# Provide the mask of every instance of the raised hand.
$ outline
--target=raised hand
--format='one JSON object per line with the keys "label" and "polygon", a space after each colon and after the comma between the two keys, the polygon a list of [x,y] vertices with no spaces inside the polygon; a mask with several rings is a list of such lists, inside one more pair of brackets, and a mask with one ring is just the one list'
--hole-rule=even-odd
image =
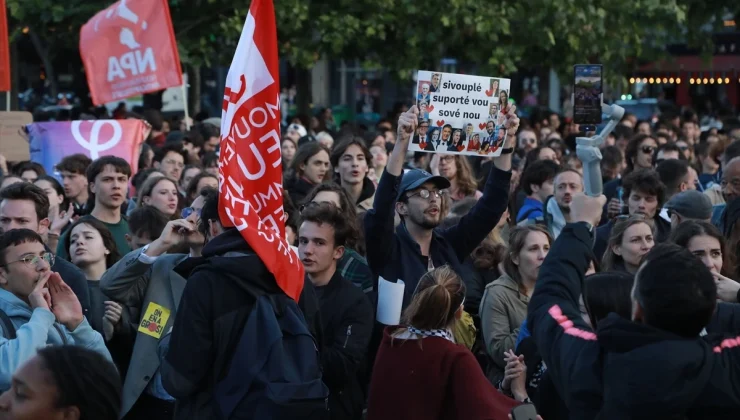
{"label": "raised hand", "polygon": [[50,223],[49,231],[53,234],[60,235],[61,231],[69,224],[74,214],[74,205],[70,202],[68,209],[58,214],[53,214],[51,211],[49,215]]}
{"label": "raised hand", "polygon": [[407,111],[401,114],[398,121],[397,142],[408,142],[411,137],[414,133],[417,127],[418,123],[419,113],[418,109],[415,104]]}
{"label": "raised hand", "polygon": [[160,237],[150,244],[145,254],[152,257],[155,257],[161,255],[170,251],[174,248],[184,243],[185,243],[187,237],[197,233],[196,228],[192,223],[184,219],[179,219],[168,222],[161,234]]}
{"label": "raised hand", "polygon": [[38,308],[42,308],[47,310],[51,310],[52,304],[51,296],[47,284],[51,273],[47,272],[40,277],[31,293],[28,297],[30,305],[32,309]]}
{"label": "raised hand", "polygon": [[104,301],[105,311],[103,318],[103,322],[104,336],[106,341],[110,341],[113,337],[115,330],[121,324],[123,307],[115,301]]}
{"label": "raised hand", "polygon": [[736,303],[737,299],[738,292],[740,289],[740,283],[737,282],[718,273],[713,272],[713,274],[717,288],[717,298],[725,302]]}
{"label": "raised hand", "polygon": [[74,331],[84,319],[81,305],[77,297],[69,286],[63,281],[58,273],[52,272],[49,276],[48,283],[48,287],[51,298],[51,309],[56,317],[57,321],[66,327],[70,331]]}

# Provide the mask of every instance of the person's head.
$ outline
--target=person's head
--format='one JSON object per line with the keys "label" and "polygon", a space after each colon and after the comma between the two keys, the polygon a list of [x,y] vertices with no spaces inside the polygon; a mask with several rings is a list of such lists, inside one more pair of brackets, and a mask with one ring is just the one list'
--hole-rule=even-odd
{"label": "person's head", "polygon": [[529,129],[523,129],[519,131],[518,135],[517,148],[524,153],[526,153],[536,148],[538,143],[536,134],[533,130]]}
{"label": "person's head", "polygon": [[193,128],[199,132],[202,137],[204,142],[202,148],[204,152],[214,152],[218,147],[220,143],[220,129],[212,124],[206,123],[198,124]]}
{"label": "person's head", "polygon": [[104,156],[92,162],[88,168],[86,173],[88,180],[90,191],[94,199],[95,207],[99,205],[108,209],[120,209],[121,205],[125,202],[128,190],[128,183],[132,173],[130,165],[124,159],[113,156]]}
{"label": "person's head", "polygon": [[426,273],[420,279],[409,306],[404,310],[401,324],[423,330],[450,329],[457,320],[462,316],[466,290],[465,284],[457,273],[449,265],[444,265]]}
{"label": "person's head", "polygon": [[673,142],[670,142],[659,146],[655,155],[655,165],[667,160],[672,160],[685,159],[685,158],[677,144]]}
{"label": "person's head", "polygon": [[89,157],[83,154],[75,154],[64,157],[56,166],[56,170],[61,174],[65,195],[71,200],[77,200],[80,195],[87,198],[88,190],[88,180],[86,176],[86,172],[92,161]]}
{"label": "person's head", "polygon": [[63,420],[117,420],[121,407],[121,380],[116,368],[112,363],[99,353],[81,346],[64,345],[42,347],[29,359],[14,372],[9,389],[0,396],[0,417],[14,420],[50,419]]}
{"label": "person's head", "polygon": [[697,221],[689,220],[677,226],[671,233],[670,241],[686,249],[692,254],[701,260],[710,271],[726,275],[733,272],[732,268],[729,264],[725,264],[725,260],[730,261],[730,256],[726,252],[726,242],[720,231],[708,221]]}
{"label": "person's head", "polygon": [[[740,156],[729,161],[723,169],[722,176],[720,184],[722,189],[722,193],[726,202],[734,201],[738,197],[740,197]],[[733,144],[740,144],[740,142],[737,142]]]}
{"label": "person's head", "polygon": [[197,165],[190,165],[186,165],[186,166],[182,172],[179,182],[178,189],[183,192],[187,190],[187,188],[194,177],[198,175],[203,171],[199,164]]}
{"label": "person's head", "polygon": [[296,142],[291,139],[292,138],[284,137],[281,143],[281,152],[282,162],[284,167],[289,168],[296,153],[297,147]]}
{"label": "person's head", "polygon": [[441,137],[441,141],[446,142],[450,140],[452,132],[452,126],[449,124],[445,124],[442,129]]}
{"label": "person's head", "polygon": [[307,142],[299,147],[294,158],[291,166],[297,176],[301,177],[313,184],[318,184],[324,181],[325,174],[329,171],[330,159],[330,150],[317,142]]}
{"label": "person's head", "polygon": [[633,275],[636,272],[643,258],[654,246],[654,239],[652,225],[642,216],[634,216],[616,222],[613,227],[609,238],[606,251],[603,257],[602,268],[605,271],[613,270],[623,265],[625,270]]}
{"label": "person's head", "polygon": [[568,169],[562,171],[557,174],[554,180],[554,193],[555,199],[563,213],[570,213],[570,204],[574,194],[582,192],[584,191],[583,180],[581,174],[573,170]]}
{"label": "person's head", "polygon": [[551,160],[539,160],[527,166],[521,177],[520,184],[527,195],[541,202],[545,202],[548,197],[554,193],[554,179],[559,170],[558,164]]}
{"label": "person's head", "polygon": [[323,145],[331,150],[333,148],[334,144],[334,139],[331,134],[325,131],[323,131],[316,134],[316,141]]}
{"label": "person's head", "polygon": [[656,246],[645,256],[644,261],[635,276],[635,281],[632,293],[632,319],[662,330],[687,338],[696,338],[709,322],[715,310],[717,291],[713,275],[701,260],[692,256],[687,249],[673,243],[664,243]]}
{"label": "person's head", "polygon": [[654,170],[643,169],[632,172],[624,178],[623,183],[624,196],[627,197],[629,215],[641,214],[650,219],[656,216],[657,211],[662,207],[665,192],[665,188],[658,175]]}
{"label": "person's head", "polygon": [[202,165],[205,171],[214,175],[218,177],[218,160],[219,158],[217,152],[206,152],[202,158]]}
{"label": "person's head", "polygon": [[[62,205],[66,199],[64,192],[64,189],[57,179],[48,175],[41,175],[33,184],[44,190],[49,200],[50,206],[50,213],[55,211],[58,213]],[[66,208],[61,209],[66,211]]]}
{"label": "person's head", "polygon": [[300,223],[298,233],[298,251],[305,270],[311,280],[316,282],[322,276],[327,282],[335,272],[337,261],[342,258],[347,241],[355,233],[354,220],[350,218],[331,202],[311,202],[303,207],[300,216]]}
{"label": "person's head", "polygon": [[473,175],[473,171],[467,158],[461,155],[440,154],[439,169],[440,175],[450,180],[454,180],[459,191],[466,195],[474,194],[477,189],[478,184]]}
{"label": "person's head", "polygon": [[54,262],[54,255],[46,251],[43,240],[39,234],[32,230],[23,228],[4,231],[0,236],[0,287],[10,292],[23,301],[28,303],[28,298],[38,281],[50,274],[50,268]]}
{"label": "person's head", "polygon": [[434,73],[431,78],[431,84],[436,88],[438,88],[440,83],[441,78],[441,74],[439,73]]}
{"label": "person's head", "polygon": [[620,150],[624,151],[628,148],[630,141],[634,135],[634,132],[632,128],[623,124],[618,124],[613,131],[615,139],[614,145],[618,147]]}
{"label": "person's head", "polygon": [[15,165],[13,169],[13,173],[17,176],[21,177],[24,181],[29,182],[33,182],[41,176],[46,175],[46,172],[42,165],[36,162],[30,161],[24,161]]}
{"label": "person's head", "polygon": [[163,176],[161,177],[153,177],[145,182],[139,192],[137,202],[142,206],[151,206],[156,208],[168,217],[172,217],[177,213],[178,207],[178,194],[177,183],[172,179]]}
{"label": "person's head", "polygon": [[611,271],[590,275],[585,278],[583,291],[584,303],[587,313],[588,323],[595,329],[600,321],[606,318],[609,313],[615,313],[626,319],[630,319],[632,306],[631,297],[631,292],[634,282],[634,277],[628,273]]}
{"label": "person's head", "polygon": [[[225,231],[225,229],[221,223],[218,208],[219,197],[218,190],[207,188],[201,192],[201,196],[196,199],[191,206],[194,210],[186,219],[189,220],[198,220],[195,224],[200,235],[200,245],[204,244]],[[200,212],[197,211],[196,205],[200,205]],[[194,239],[194,235],[190,235],[189,239]],[[190,244],[191,247],[196,244]]]}
{"label": "person's head", "polygon": [[180,179],[183,170],[188,159],[187,153],[184,148],[182,143],[177,142],[175,143],[166,144],[156,152],[154,157],[153,166],[169,177],[176,180]]}
{"label": "person's head", "polygon": [[426,120],[422,120],[419,124],[417,128],[417,133],[420,139],[423,140],[425,139],[429,129],[429,122]]}
{"label": "person's head", "polygon": [[509,236],[509,249],[504,262],[504,270],[522,289],[524,282],[533,283],[537,278],[540,267],[549,251],[552,242],[552,238],[547,230],[543,227],[539,225],[527,225],[523,226],[517,226],[510,231]]}
{"label": "person's head", "polygon": [[331,153],[330,162],[332,166],[340,184],[354,185],[358,184],[362,184],[367,174],[372,161],[372,156],[361,137],[354,137],[343,141],[338,144]]}
{"label": "person's head", "polygon": [[636,122],[635,131],[638,135],[639,134],[651,135],[652,131],[652,129],[650,121],[644,120]]}
{"label": "person's head", "polygon": [[600,163],[603,181],[606,182],[616,178],[619,174],[623,165],[624,158],[619,148],[615,146],[607,146],[601,150],[602,156]]}
{"label": "person's head", "polygon": [[428,83],[425,83],[421,85],[422,93],[423,95],[427,95],[429,92],[429,87],[430,87]]}
{"label": "person's head", "polygon": [[335,183],[324,183],[316,186],[310,191],[306,197],[306,203],[314,202],[315,203],[330,203],[339,209],[352,219],[356,219],[356,207],[352,204],[350,199],[345,190],[339,185]]}
{"label": "person's head", "polygon": [[665,199],[669,199],[678,193],[688,190],[692,190],[696,189],[696,184],[697,180],[694,176],[694,172],[689,170],[689,166],[688,161],[675,159],[661,161],[655,169],[665,187]]}
{"label": "person's head", "polygon": [[128,216],[128,220],[129,232],[125,234],[125,239],[131,249],[136,250],[152,242],[160,236],[169,220],[167,216],[155,208],[150,206],[145,206],[134,209]]}
{"label": "person's head", "polygon": [[430,230],[438,226],[442,218],[442,206],[451,183],[443,176],[435,176],[423,170],[415,169],[403,174],[395,208],[404,223],[414,225],[426,230]]}
{"label": "person's head", "polygon": [[48,196],[44,190],[37,186],[31,183],[21,182],[9,186],[0,190],[0,232],[6,232],[15,229],[29,229],[41,235],[47,234],[50,222],[48,218],[50,206]]}
{"label": "person's head", "polygon": [[105,262],[106,268],[109,268],[119,260],[121,256],[114,240],[111,232],[103,223],[92,217],[82,217],[72,224],[69,230],[69,234],[65,238],[64,248],[66,249],[72,263],[81,268]]}
{"label": "person's head", "polygon": [[12,175],[3,176],[0,181],[0,189],[2,189],[12,184],[26,182],[24,181],[20,177],[10,174]]}
{"label": "person's head", "polygon": [[385,168],[388,160],[388,153],[384,147],[376,146],[370,147],[370,152],[372,156],[372,161],[374,168],[380,169]]}
{"label": "person's head", "polygon": [[686,221],[692,220],[705,221],[710,221],[713,211],[713,207],[710,198],[706,195],[696,190],[688,190],[674,195],[671,199],[666,202],[665,206],[671,221],[671,228],[674,229],[679,225]]}
{"label": "person's head", "polygon": [[627,146],[625,153],[625,159],[627,163],[627,173],[639,169],[647,169],[652,168],[654,154],[658,146],[656,140],[652,137],[642,134],[638,134],[632,138]]}
{"label": "person's head", "polygon": [[681,125],[681,130],[682,136],[688,140],[693,143],[699,138],[700,132],[698,124],[693,120],[684,120]]}
{"label": "person's head", "polygon": [[186,192],[186,197],[188,198],[188,202],[190,202],[198,197],[203,189],[207,187],[218,189],[218,178],[214,175],[206,172],[202,172],[191,180],[187,187]]}
{"label": "person's head", "polygon": [[501,89],[499,93],[499,106],[502,112],[505,112],[508,108],[508,94],[506,90]]}

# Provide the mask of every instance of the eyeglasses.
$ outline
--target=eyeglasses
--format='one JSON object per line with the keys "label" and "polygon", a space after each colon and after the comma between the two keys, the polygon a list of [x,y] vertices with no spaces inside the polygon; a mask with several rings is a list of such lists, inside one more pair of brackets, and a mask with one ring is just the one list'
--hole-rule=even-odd
{"label": "eyeglasses", "polygon": [[26,264],[24,265],[31,266],[37,266],[41,260],[48,262],[49,266],[54,266],[55,256],[50,253],[45,253],[41,255],[29,255],[22,258],[18,260],[8,262],[1,267],[7,266],[13,263],[22,262]]}
{"label": "eyeglasses", "polygon": [[441,190],[431,191],[426,189],[422,189],[414,193],[408,195],[407,197],[410,198],[417,195],[423,199],[429,199],[433,194],[435,198],[440,198],[444,197],[447,193],[447,190]]}
{"label": "eyeglasses", "polygon": [[194,213],[200,218],[202,209],[196,209],[192,207],[186,207],[181,210],[181,217],[182,219],[186,219]]}
{"label": "eyeglasses", "polygon": [[181,162],[171,159],[169,159],[164,161],[165,164],[174,165],[179,168],[184,168],[184,166],[185,166],[183,162]]}
{"label": "eyeglasses", "polygon": [[641,146],[641,151],[646,154],[652,154],[656,149],[655,147],[651,146],[643,146],[642,148]]}

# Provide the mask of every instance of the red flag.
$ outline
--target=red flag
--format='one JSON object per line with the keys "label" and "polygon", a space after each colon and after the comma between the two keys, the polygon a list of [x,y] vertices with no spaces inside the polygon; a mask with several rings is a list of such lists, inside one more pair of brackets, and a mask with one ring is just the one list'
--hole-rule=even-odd
{"label": "red flag", "polygon": [[299,258],[286,241],[282,192],[282,173],[280,143],[280,111],[278,53],[275,15],[272,0],[253,0],[227,77],[223,105],[219,162],[219,210],[221,222],[229,226],[236,226],[246,240],[273,274],[282,290],[297,302],[303,287],[304,270]]}
{"label": "red flag", "polygon": [[6,4],[5,0],[0,0],[0,91],[11,91],[10,67],[9,50],[8,32],[7,17]]}
{"label": "red flag", "polygon": [[117,101],[133,96],[155,91],[183,84],[180,61],[172,25],[168,4],[166,0],[120,0],[97,14],[82,27],[80,34],[80,51],[94,105]]}

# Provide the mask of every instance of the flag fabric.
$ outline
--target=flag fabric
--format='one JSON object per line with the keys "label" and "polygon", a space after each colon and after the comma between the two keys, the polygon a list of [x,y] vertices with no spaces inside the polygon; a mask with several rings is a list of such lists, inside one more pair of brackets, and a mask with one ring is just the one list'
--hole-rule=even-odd
{"label": "flag fabric", "polygon": [[0,91],[11,91],[10,64],[7,16],[6,1],[4,0],[0,0]]}
{"label": "flag fabric", "polygon": [[123,158],[130,163],[133,172],[136,173],[141,146],[145,139],[149,130],[145,123],[141,120],[133,119],[125,120],[94,120],[34,123],[26,126],[26,131],[29,137],[30,151],[30,159],[41,164],[47,172],[51,174],[55,173],[55,166],[66,156],[73,154],[82,153],[94,160],[102,156],[111,155]]}
{"label": "flag fabric", "polygon": [[280,96],[277,39],[274,8],[271,0],[253,0],[226,80],[222,112],[221,137],[219,159],[219,210],[221,222],[227,226],[235,226],[276,278],[277,283],[286,294],[297,301],[302,290],[304,279],[304,269],[297,255],[286,240],[283,204],[282,170],[280,146]]}
{"label": "flag fabric", "polygon": [[180,61],[167,0],[120,0],[98,13],[83,26],[80,33],[80,51],[93,103],[99,105],[122,100],[126,98],[183,84]]}

